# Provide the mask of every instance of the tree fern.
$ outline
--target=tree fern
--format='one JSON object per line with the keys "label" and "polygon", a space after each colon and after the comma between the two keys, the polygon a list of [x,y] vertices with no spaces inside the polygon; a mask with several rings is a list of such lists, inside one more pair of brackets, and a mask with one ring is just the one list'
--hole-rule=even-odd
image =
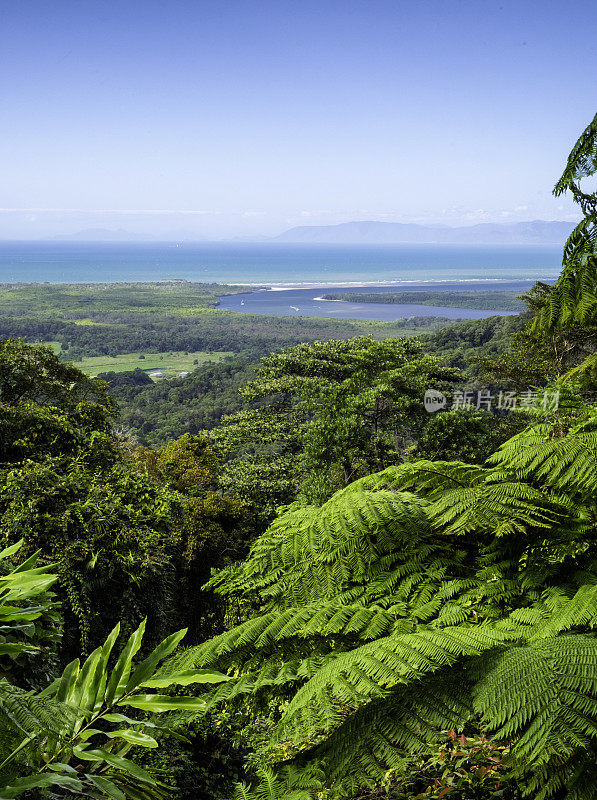
{"label": "tree fern", "polygon": [[244,698],[276,698],[284,704],[269,744],[270,761],[323,765],[328,784],[340,794],[378,783],[410,753],[434,746],[448,727],[481,726],[510,748],[509,765],[529,787],[557,755],[562,776],[570,764],[584,765],[592,756],[597,717],[594,695],[596,641],[592,634],[597,618],[597,560],[594,553],[595,423],[590,410],[581,422],[566,429],[561,422],[536,424],[510,441],[483,468],[455,462],[416,462],[393,467],[349,485],[322,506],[288,508],[256,543],[244,564],[215,576],[212,583],[222,594],[246,596],[257,610],[253,618],[180,656],[172,669],[207,667],[229,671],[232,680],[211,692],[210,704],[233,704]]}
{"label": "tree fern", "polygon": [[351,708],[355,710],[385,695],[387,691],[397,688],[401,694],[406,688],[418,683],[422,677],[452,665],[468,656],[474,656],[501,645],[507,637],[489,628],[460,626],[438,630],[420,629],[412,633],[386,637],[341,654],[327,664],[297,692],[281,718],[276,735],[277,739],[290,737],[297,744],[323,732],[328,733],[344,722]]}
{"label": "tree fern", "polygon": [[554,756],[562,758],[574,756],[580,763],[591,760],[597,740],[597,637],[585,635],[568,635],[545,639],[537,639],[527,645],[492,654],[477,665],[479,677],[473,690],[474,707],[486,720],[489,732],[500,739],[513,742],[512,756],[522,763],[526,762],[539,766]]}
{"label": "tree fern", "polygon": [[585,216],[569,237],[564,248],[563,269],[558,280],[535,318],[534,329],[552,330],[563,329],[575,323],[585,325],[593,323],[597,315],[597,196],[593,193],[585,193],[580,187],[581,180],[594,174],[597,170],[597,115],[582,134],[570,153],[565,169],[554,190],[556,197],[569,190]]}
{"label": "tree fern", "polygon": [[380,558],[395,552],[396,542],[401,539],[407,548],[410,540],[420,541],[429,529],[422,502],[412,495],[390,491],[368,491],[366,479],[354,483],[338,493],[320,508],[312,506],[292,509],[273,523],[267,534],[256,542],[247,561],[236,569],[223,572],[208,585],[223,593],[237,592],[250,596],[257,595],[265,601],[290,606],[336,596],[359,582],[372,579],[379,568]]}
{"label": "tree fern", "polygon": [[[214,576],[210,585],[226,597],[242,597],[252,609],[250,619],[212,640],[185,652],[170,668],[208,667],[227,670],[232,680],[211,692],[210,704],[269,701],[278,710],[272,717],[273,731],[263,755],[272,764],[322,768],[329,793],[353,798],[363,786],[390,789],[391,778],[410,755],[437,746],[448,730],[492,736],[522,793],[537,800],[597,800],[597,760],[597,411],[574,399],[572,386],[562,393],[562,414],[531,411],[532,425],[503,445],[484,465],[423,461],[393,466],[350,485],[322,505],[294,506],[284,511],[253,547],[246,562]],[[582,339],[585,357],[597,335],[597,195],[582,192],[580,180],[597,172],[597,116],[574,147],[555,192],[571,191],[585,215],[565,245],[563,271],[554,287],[543,286],[533,297],[534,329],[553,350],[561,375],[569,339]],[[298,383],[318,388],[318,372],[300,363],[294,365]],[[281,771],[267,774],[261,797],[280,796]],[[266,373],[259,391],[285,391],[284,374]],[[340,347],[337,365],[327,365],[343,373],[358,368]],[[593,370],[594,356],[570,378]],[[245,785],[242,800],[253,796]]]}
{"label": "tree fern", "polygon": [[[439,672],[430,679],[423,679],[417,687],[416,693],[404,689],[389,697],[374,701],[354,713],[317,748],[317,756],[325,766],[330,782],[338,792],[350,796],[361,785],[377,786],[383,782],[389,770],[396,766],[405,753],[422,753],[429,749],[430,744],[438,740],[438,731],[462,727],[471,716],[470,684],[464,675],[447,669]],[[358,749],[353,746],[356,740],[359,744]]]}

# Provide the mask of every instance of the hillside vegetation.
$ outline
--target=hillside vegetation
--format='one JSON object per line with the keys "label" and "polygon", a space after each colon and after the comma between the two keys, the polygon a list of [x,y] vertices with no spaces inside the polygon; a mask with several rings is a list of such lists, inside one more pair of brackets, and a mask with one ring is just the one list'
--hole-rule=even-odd
{"label": "hillside vegetation", "polygon": [[[554,286],[537,283],[525,298],[524,315],[463,323],[415,337],[400,336],[400,327],[294,320],[269,327],[249,317],[242,322],[250,340],[229,348],[235,360],[199,366],[190,378],[149,385],[142,369],[108,374],[108,381],[92,379],[53,348],[9,337],[0,339],[0,732],[0,800],[379,800],[525,800],[597,800],[597,195],[581,191],[580,181],[597,172],[597,116],[576,142],[555,192],[571,191],[584,216],[565,244],[562,272]],[[116,349],[154,337],[219,336],[217,352],[224,353],[224,329],[238,336],[237,317],[206,308],[199,313],[131,311],[129,306],[96,312],[76,307],[75,321],[65,322],[55,307],[28,320],[30,338],[52,325],[67,356],[101,346]],[[443,402],[430,413],[423,400],[430,390]],[[272,347],[258,362],[260,331]],[[65,324],[90,336],[71,342]],[[117,330],[128,331],[126,343],[117,344]]]}

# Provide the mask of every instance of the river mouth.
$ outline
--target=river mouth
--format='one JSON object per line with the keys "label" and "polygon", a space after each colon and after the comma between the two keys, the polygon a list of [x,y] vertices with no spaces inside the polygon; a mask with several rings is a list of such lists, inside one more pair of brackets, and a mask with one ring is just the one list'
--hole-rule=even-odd
{"label": "river mouth", "polygon": [[311,317],[389,321],[414,317],[437,317],[454,320],[482,319],[494,316],[506,316],[515,315],[520,312],[488,309],[476,309],[411,303],[407,304],[357,303],[341,301],[324,300],[321,295],[344,291],[374,293],[381,293],[393,291],[492,291],[516,291],[523,295],[535,284],[533,280],[505,281],[482,281],[402,282],[391,285],[350,284],[332,286],[319,284],[308,288],[279,285],[246,293],[221,296],[218,308],[231,311],[261,315],[296,317]]}

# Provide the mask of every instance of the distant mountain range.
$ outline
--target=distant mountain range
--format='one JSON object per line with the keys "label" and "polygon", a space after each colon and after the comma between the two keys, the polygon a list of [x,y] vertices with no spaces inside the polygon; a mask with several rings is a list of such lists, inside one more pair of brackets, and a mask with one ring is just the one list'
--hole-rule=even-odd
{"label": "distant mountain range", "polygon": [[[537,220],[532,222],[506,223],[486,223],[462,227],[450,227],[371,221],[351,222],[326,226],[305,226],[295,227],[273,238],[264,236],[240,237],[219,241],[240,242],[258,242],[321,244],[492,244],[547,244],[562,245],[574,227],[570,222]],[[149,241],[190,242],[209,241],[206,237],[196,236],[192,231],[181,229],[173,230],[159,236],[137,233],[121,229],[90,228],[71,234],[54,236],[53,240],[88,242],[136,242]]]}
{"label": "distant mountain range", "polygon": [[531,222],[523,222],[507,224],[493,223],[484,223],[471,226],[453,228],[436,226],[372,221],[352,222],[326,226],[303,226],[292,228],[271,241],[295,243],[366,244],[551,244],[562,245],[574,227],[574,223],[566,222],[536,220]]}

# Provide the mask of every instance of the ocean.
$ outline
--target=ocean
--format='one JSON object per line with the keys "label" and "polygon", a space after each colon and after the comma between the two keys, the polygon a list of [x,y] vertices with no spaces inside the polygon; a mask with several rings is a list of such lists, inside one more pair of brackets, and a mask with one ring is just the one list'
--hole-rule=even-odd
{"label": "ocean", "polygon": [[533,280],[554,277],[559,273],[562,249],[554,246],[520,246],[380,245],[322,245],[230,243],[104,243],[54,242],[0,242],[0,282],[104,282],[184,279],[192,281],[271,285],[363,285],[413,281],[420,282],[511,280]]}
{"label": "ocean", "polygon": [[507,312],[412,305],[386,305],[325,302],[319,299],[323,291],[345,287],[369,289],[376,287],[413,289],[509,289],[524,292],[537,280],[553,281],[560,269],[561,248],[553,246],[347,245],[321,245],[230,243],[114,243],[38,242],[0,242],[0,283],[35,282],[64,283],[156,281],[178,279],[201,282],[275,287],[280,290],[222,297],[220,307],[224,309],[261,314],[390,320],[412,316],[439,316],[457,319],[480,318]]}

